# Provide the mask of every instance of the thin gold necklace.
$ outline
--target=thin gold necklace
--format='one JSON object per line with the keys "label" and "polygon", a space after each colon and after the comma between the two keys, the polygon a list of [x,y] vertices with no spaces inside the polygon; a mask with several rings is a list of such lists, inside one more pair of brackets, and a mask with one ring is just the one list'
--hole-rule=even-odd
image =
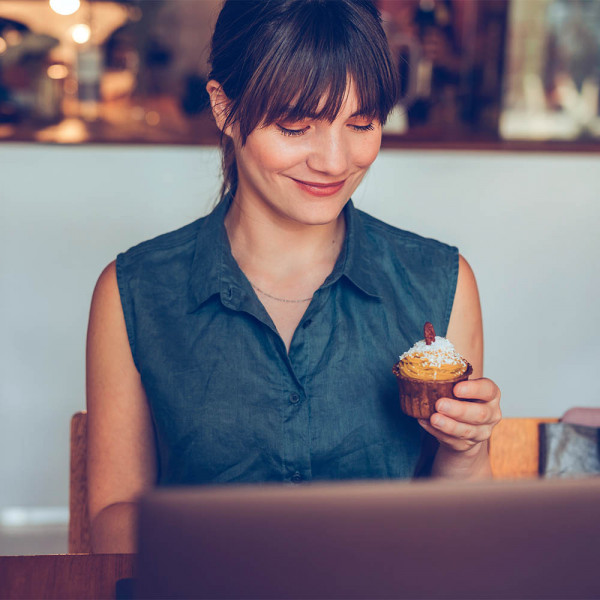
{"label": "thin gold necklace", "polygon": [[287,299],[276,297],[262,290],[254,284],[255,283],[250,282],[254,290],[265,296],[269,298],[280,302],[291,303],[301,303],[308,302],[312,300],[313,296],[307,298],[301,299]]}

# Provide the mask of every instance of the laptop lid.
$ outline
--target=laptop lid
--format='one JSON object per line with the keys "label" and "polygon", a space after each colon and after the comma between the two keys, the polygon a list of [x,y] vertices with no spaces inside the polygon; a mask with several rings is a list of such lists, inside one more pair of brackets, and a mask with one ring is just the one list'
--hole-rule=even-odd
{"label": "laptop lid", "polygon": [[589,479],[468,482],[419,481],[415,482],[363,482],[290,486],[233,486],[154,490],[141,500],[139,532],[138,597],[147,598],[600,598],[600,478]]}

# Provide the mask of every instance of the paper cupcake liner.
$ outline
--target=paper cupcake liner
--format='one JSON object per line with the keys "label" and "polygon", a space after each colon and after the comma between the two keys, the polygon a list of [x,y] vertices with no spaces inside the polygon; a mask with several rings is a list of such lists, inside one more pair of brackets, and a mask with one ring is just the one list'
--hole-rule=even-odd
{"label": "paper cupcake liner", "polygon": [[399,389],[400,403],[402,411],[411,417],[428,419],[436,412],[435,404],[438,399],[443,397],[452,398],[457,398],[453,393],[454,384],[467,379],[472,372],[472,366],[467,363],[467,370],[460,376],[450,380],[439,381],[435,380],[419,380],[403,376],[400,372],[397,364],[393,366],[393,371],[397,378]]}

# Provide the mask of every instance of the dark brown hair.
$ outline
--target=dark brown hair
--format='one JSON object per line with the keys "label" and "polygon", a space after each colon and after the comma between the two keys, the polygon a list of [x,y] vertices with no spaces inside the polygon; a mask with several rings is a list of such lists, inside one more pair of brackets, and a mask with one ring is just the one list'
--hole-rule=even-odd
{"label": "dark brown hair", "polygon": [[[243,144],[251,132],[259,125],[268,125],[280,119],[320,118],[333,122],[342,105],[350,77],[354,82],[358,97],[360,113],[384,122],[397,100],[398,88],[397,74],[381,24],[379,13],[371,0],[226,0],[219,15],[212,40],[210,78],[219,82],[230,102],[226,125],[237,124]],[[237,171],[233,146],[230,138],[222,134],[224,181],[220,198],[230,191],[234,193],[237,186]]]}

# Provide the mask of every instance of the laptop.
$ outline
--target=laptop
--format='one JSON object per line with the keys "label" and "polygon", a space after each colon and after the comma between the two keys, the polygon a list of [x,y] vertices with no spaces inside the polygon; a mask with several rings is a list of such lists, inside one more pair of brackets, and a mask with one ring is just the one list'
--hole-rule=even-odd
{"label": "laptop", "polygon": [[469,482],[427,481],[392,481],[306,484],[297,486],[251,485],[155,489],[141,500],[136,598],[342,598],[346,599],[413,598],[600,598],[600,477],[586,479]]}

